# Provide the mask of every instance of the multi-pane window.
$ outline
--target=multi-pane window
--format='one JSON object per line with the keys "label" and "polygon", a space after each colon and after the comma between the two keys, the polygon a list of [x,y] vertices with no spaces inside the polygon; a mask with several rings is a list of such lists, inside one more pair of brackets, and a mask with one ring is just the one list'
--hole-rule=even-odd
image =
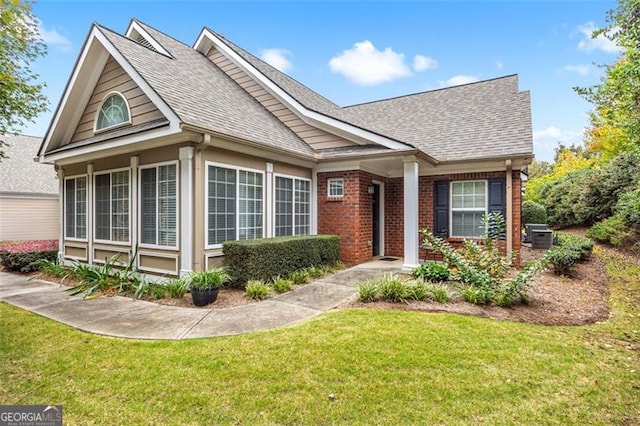
{"label": "multi-pane window", "polygon": [[96,120],[96,130],[106,129],[121,124],[130,122],[130,115],[128,106],[123,96],[118,93],[113,93],[108,95],[101,105]]}
{"label": "multi-pane window", "polygon": [[275,236],[294,235],[305,235],[310,233],[310,181],[301,179],[276,176],[275,181]]}
{"label": "multi-pane window", "polygon": [[154,167],[142,168],[140,173],[141,209],[141,243],[158,246],[177,247],[177,164],[169,164]]}
{"label": "multi-pane window", "polygon": [[87,235],[86,233],[87,219],[87,177],[77,177],[65,179],[65,237],[70,238],[85,239]]}
{"label": "multi-pane window", "polygon": [[95,174],[95,239],[100,240],[122,242],[129,242],[129,171],[125,170],[103,174]]}
{"label": "multi-pane window", "polygon": [[344,182],[342,178],[332,178],[327,180],[328,194],[329,197],[343,197],[344,191]]}
{"label": "multi-pane window", "polygon": [[462,181],[462,182],[451,182],[451,219],[452,237],[481,237],[483,232],[482,229],[482,217],[487,211],[487,185],[486,181]]}
{"label": "multi-pane window", "polygon": [[207,204],[207,241],[209,246],[219,245],[228,240],[259,238],[263,236],[263,173],[209,165],[208,169]]}

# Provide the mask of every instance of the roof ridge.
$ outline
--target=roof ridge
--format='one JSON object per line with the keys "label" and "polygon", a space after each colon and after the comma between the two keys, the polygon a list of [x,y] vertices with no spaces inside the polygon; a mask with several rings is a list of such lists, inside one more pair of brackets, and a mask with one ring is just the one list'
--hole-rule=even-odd
{"label": "roof ridge", "polygon": [[[340,109],[341,107],[326,97],[319,93],[285,72],[279,70],[257,56],[233,42],[229,40],[223,35],[214,31],[205,25],[205,28],[220,39],[224,43],[230,47],[235,48],[244,52],[261,63],[267,66],[276,72],[285,76],[306,89],[312,92],[335,107],[336,109]],[[291,93],[274,81],[268,76],[259,70],[258,71],[260,72],[271,81],[279,87],[291,95]],[[292,95],[297,101],[303,103],[298,99]],[[316,110],[305,105],[306,107],[315,111]],[[315,112],[321,112],[320,110]]]}
{"label": "roof ridge", "polygon": [[[131,20],[136,22],[147,29],[150,29],[176,42],[192,50],[192,47],[184,42],[168,34],[163,31],[143,22],[136,18],[131,18],[133,19]],[[157,42],[161,44],[163,43]]]}
{"label": "roof ridge", "polygon": [[510,74],[498,77],[482,80],[451,86],[428,90],[401,95],[364,102],[359,103],[345,106],[340,109],[344,109],[343,110],[355,107],[387,101],[421,95],[437,92],[449,90],[453,90],[458,88],[487,83],[512,77],[516,77],[518,76],[517,72],[512,74]]}
{"label": "roof ridge", "polygon": [[[176,59],[171,56],[168,56],[161,52],[151,47],[146,46],[112,29],[101,24],[95,23],[96,27],[102,30],[105,30],[115,35],[136,45],[146,49],[149,51],[170,59]],[[163,48],[167,48],[163,46]]]}

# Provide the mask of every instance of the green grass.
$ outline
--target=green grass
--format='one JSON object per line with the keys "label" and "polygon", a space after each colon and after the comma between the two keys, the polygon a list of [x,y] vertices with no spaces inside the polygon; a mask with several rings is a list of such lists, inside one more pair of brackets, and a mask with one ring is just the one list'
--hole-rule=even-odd
{"label": "green grass", "polygon": [[81,332],[4,304],[0,304],[0,378],[0,404],[63,404],[65,423],[76,424],[503,424],[633,424],[640,419],[640,279],[640,269],[607,257],[611,280],[613,318],[605,323],[582,327],[549,327],[447,314],[434,314],[366,309],[335,311],[294,327],[236,337],[174,342],[143,342],[101,337]]}

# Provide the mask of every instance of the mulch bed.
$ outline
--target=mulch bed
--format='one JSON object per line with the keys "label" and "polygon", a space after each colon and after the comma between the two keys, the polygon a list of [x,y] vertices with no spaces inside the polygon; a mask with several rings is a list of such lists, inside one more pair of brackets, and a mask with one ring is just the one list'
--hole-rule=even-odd
{"label": "mulch bed", "polygon": [[[372,303],[352,302],[342,306],[349,307],[437,312],[446,312],[545,325],[579,325],[590,324],[608,319],[609,315],[607,277],[603,262],[593,254],[589,260],[575,266],[571,277],[559,277],[548,271],[537,276],[532,282],[528,294],[529,304],[516,304],[509,308],[475,305],[465,302],[458,296],[448,303],[424,302],[391,303],[387,302],[376,302]],[[522,246],[523,261],[544,256],[544,250],[533,250],[529,247]]]}

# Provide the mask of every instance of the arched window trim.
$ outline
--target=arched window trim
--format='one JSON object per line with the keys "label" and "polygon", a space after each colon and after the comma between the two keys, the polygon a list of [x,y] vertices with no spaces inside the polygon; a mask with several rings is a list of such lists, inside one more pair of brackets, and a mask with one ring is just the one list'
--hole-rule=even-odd
{"label": "arched window trim", "polygon": [[[104,96],[98,107],[95,114],[94,125],[94,133],[97,133],[109,130],[126,125],[131,124],[132,117],[131,114],[131,109],[127,100],[125,96],[121,92],[117,91],[111,91]],[[112,95],[118,95],[124,102],[127,109],[128,115],[128,120],[120,123],[99,129],[97,127],[98,121],[102,108],[104,104]]]}

